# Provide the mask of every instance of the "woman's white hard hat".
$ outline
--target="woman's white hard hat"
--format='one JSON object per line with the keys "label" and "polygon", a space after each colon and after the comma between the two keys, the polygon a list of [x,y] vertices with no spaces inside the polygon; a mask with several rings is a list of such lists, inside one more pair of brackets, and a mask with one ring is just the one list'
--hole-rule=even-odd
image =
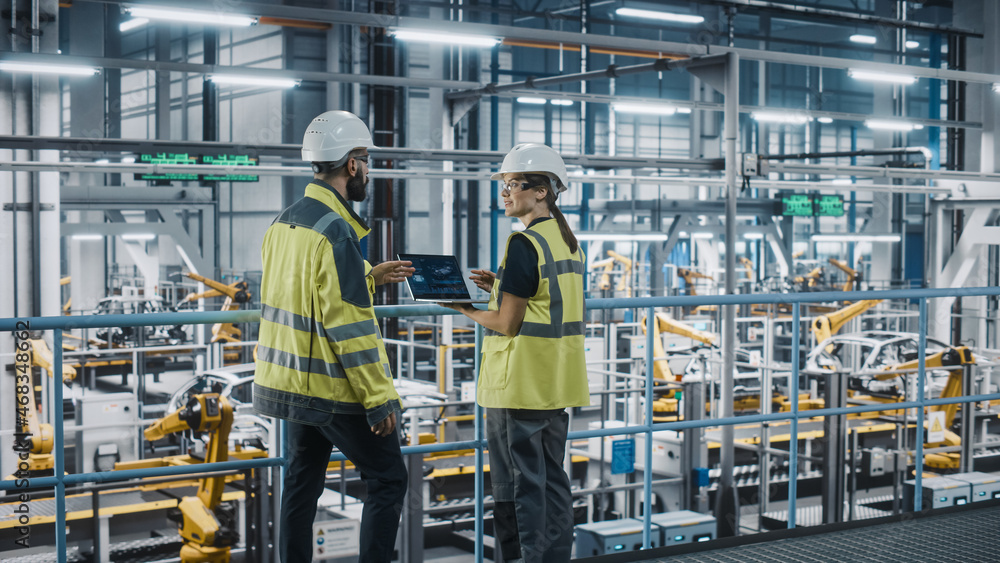
{"label": "woman's white hard hat", "polygon": [[567,190],[568,179],[566,167],[562,158],[555,150],[548,146],[540,143],[522,143],[513,147],[504,158],[500,170],[491,176],[491,180],[502,180],[504,175],[513,173],[526,174],[542,174],[548,176],[552,181],[557,193],[561,193]]}

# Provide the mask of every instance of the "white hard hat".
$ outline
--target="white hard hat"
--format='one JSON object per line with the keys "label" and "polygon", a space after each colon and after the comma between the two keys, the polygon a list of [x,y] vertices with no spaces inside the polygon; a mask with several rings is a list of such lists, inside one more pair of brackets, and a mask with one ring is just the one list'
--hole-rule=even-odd
{"label": "white hard hat", "polygon": [[566,166],[561,156],[553,149],[546,145],[538,143],[522,143],[513,147],[504,158],[500,170],[491,176],[491,180],[502,180],[504,175],[509,173],[532,174],[543,174],[552,179],[558,193],[566,191],[568,182]]}
{"label": "white hard hat", "polygon": [[345,111],[336,110],[323,113],[313,119],[304,135],[302,147],[302,157],[305,162],[330,162],[341,163],[348,156],[350,152],[356,149],[373,147],[373,142],[369,129],[362,120],[352,113]]}

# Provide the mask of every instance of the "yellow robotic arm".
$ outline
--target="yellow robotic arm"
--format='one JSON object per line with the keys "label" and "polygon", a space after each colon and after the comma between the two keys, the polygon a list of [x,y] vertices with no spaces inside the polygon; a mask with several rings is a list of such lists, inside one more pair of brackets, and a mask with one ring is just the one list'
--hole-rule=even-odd
{"label": "yellow robotic arm", "polygon": [[694,285],[694,279],[701,279],[714,280],[713,277],[696,271],[684,268],[677,268],[677,275],[685,281],[689,291],[689,295],[697,295]]}
{"label": "yellow robotic arm", "polygon": [[[239,309],[241,304],[249,302],[252,296],[248,289],[247,281],[239,281],[227,285],[192,272],[184,274],[191,279],[201,282],[212,289],[201,293],[188,294],[183,302],[192,302],[200,299],[225,296],[226,298],[221,310],[226,311]],[[211,343],[222,341],[229,342],[240,342],[241,331],[231,323],[215,323],[212,328],[213,337]]]}
{"label": "yellow robotic arm", "polygon": [[[666,355],[660,335],[663,332],[684,336],[711,346],[715,346],[716,336],[711,333],[699,330],[685,323],[673,319],[663,313],[656,313],[656,322],[654,326],[653,351],[655,357],[662,357]],[[654,360],[654,378],[660,380],[669,380],[674,379],[674,375],[670,369],[667,360]],[[642,323],[644,335],[646,328],[646,320],[644,316]]]}
{"label": "yellow robotic arm", "polygon": [[[828,339],[835,334],[849,321],[881,302],[883,300],[861,300],[839,310],[834,312],[816,317],[812,324],[812,330],[818,344]],[[832,353],[832,345],[827,345],[827,351]]]}
{"label": "yellow robotic arm", "polygon": [[603,270],[598,282],[598,289],[603,290],[607,290],[611,288],[610,275],[614,267],[614,258],[608,258],[593,262],[590,268],[595,271],[599,269]]}
{"label": "yellow robotic arm", "polygon": [[[220,506],[225,480],[224,476],[201,478],[197,496],[183,498],[178,506],[180,517],[175,519],[181,523],[180,532],[185,544],[180,553],[182,563],[229,562],[230,547],[239,539],[231,513]],[[144,430],[144,436],[151,442],[171,434],[188,430],[210,433],[205,459],[206,463],[220,462],[228,460],[228,437],[233,421],[233,410],[228,400],[217,393],[206,393],[192,396],[186,406],[160,419]]]}
{"label": "yellow robotic arm", "polygon": [[842,291],[847,292],[852,291],[856,282],[861,282],[861,274],[852,268],[845,262],[833,258],[829,258],[828,262],[842,271],[847,275],[847,279],[842,287]]}
{"label": "yellow robotic arm", "polygon": [[608,250],[607,253],[614,261],[620,263],[623,267],[625,271],[618,283],[615,289],[617,291],[625,291],[627,296],[631,297],[631,275],[633,262],[632,260],[612,250]]}
{"label": "yellow robotic arm", "polygon": [[[970,349],[965,346],[958,346],[949,348],[925,358],[925,368],[933,368],[952,367],[957,368],[949,370],[949,378],[939,398],[953,398],[962,395],[962,366],[976,364],[975,359]],[[882,381],[901,376],[904,370],[916,369],[919,365],[919,360],[913,360],[905,363],[885,368],[886,373],[876,375],[875,379]],[[945,429],[952,427],[959,404],[948,404],[946,405],[936,405],[929,408],[933,411],[945,411]]]}

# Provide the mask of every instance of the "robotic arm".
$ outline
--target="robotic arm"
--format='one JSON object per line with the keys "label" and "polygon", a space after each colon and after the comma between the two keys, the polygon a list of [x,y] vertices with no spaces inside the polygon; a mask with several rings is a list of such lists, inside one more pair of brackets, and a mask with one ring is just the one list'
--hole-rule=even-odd
{"label": "robotic arm", "polygon": [[[211,289],[201,293],[189,294],[185,297],[184,302],[192,302],[200,299],[225,296],[226,298],[221,310],[226,311],[239,309],[241,304],[249,302],[252,296],[248,289],[247,281],[239,281],[227,285],[192,272],[184,274],[189,278],[207,285]],[[211,341],[213,343],[220,341],[233,342],[238,342],[242,332],[231,323],[215,323],[212,328],[213,337]]]}
{"label": "robotic arm", "polygon": [[[233,514],[220,504],[226,477],[201,478],[197,496],[183,498],[178,506],[180,517],[175,519],[181,524],[180,533],[185,542],[181,552],[182,563],[229,561],[229,549],[238,540],[238,534],[233,527]],[[148,441],[155,441],[170,434],[191,430],[198,432],[209,432],[210,436],[205,459],[206,463],[227,461],[228,457],[228,437],[233,421],[233,410],[227,399],[216,392],[195,395],[190,398],[186,406],[164,417],[145,429],[144,435]]]}
{"label": "robotic arm", "polygon": [[[863,300],[854,303],[837,311],[816,317],[812,324],[812,330],[816,338],[816,342],[820,343],[828,339],[838,332],[846,323],[881,302],[883,300]],[[832,352],[833,346],[828,344],[826,352]]]}
{"label": "robotic arm", "polygon": [[[962,395],[962,384],[963,366],[977,363],[969,348],[965,346],[958,346],[949,348],[925,358],[925,368],[955,368],[949,370],[949,377],[945,387],[941,393],[940,398],[953,398]],[[911,361],[885,368],[886,373],[876,375],[875,379],[882,381],[892,379],[901,375],[900,371],[916,369],[919,365],[919,360],[911,360]],[[959,404],[948,404],[929,407],[933,411],[945,411],[945,429],[952,427]]]}
{"label": "robotic arm", "polygon": [[848,276],[842,288],[842,291],[848,292],[853,290],[855,283],[861,284],[862,279],[861,273],[852,268],[845,262],[833,258],[829,258],[828,262],[842,271]]}

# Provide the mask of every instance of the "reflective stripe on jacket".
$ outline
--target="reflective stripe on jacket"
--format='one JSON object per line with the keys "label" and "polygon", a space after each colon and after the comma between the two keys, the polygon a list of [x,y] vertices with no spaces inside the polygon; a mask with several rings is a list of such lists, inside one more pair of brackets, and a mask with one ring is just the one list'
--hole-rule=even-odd
{"label": "reflective stripe on jacket", "polygon": [[[517,335],[512,338],[487,329],[482,348],[483,355],[478,385],[478,403],[484,407],[544,410],[590,405],[584,348],[585,310],[583,289],[584,257],[582,250],[571,254],[562,237],[556,220],[541,222],[513,236],[525,236],[534,247],[538,256],[539,284],[536,294],[529,298],[524,319]],[[502,299],[500,288],[506,262],[506,255],[494,283],[489,305],[489,310],[498,310]]]}
{"label": "reflective stripe on jacket", "polygon": [[263,276],[260,290],[262,310],[254,387],[254,407],[261,414],[313,425],[326,424],[332,414],[365,414],[372,426],[400,408],[399,397],[394,387],[386,353],[373,310],[374,280],[369,275],[373,267],[361,256],[360,241],[370,230],[342,197],[324,182],[315,181],[307,186],[305,196],[280,214],[265,234],[262,250]]}

